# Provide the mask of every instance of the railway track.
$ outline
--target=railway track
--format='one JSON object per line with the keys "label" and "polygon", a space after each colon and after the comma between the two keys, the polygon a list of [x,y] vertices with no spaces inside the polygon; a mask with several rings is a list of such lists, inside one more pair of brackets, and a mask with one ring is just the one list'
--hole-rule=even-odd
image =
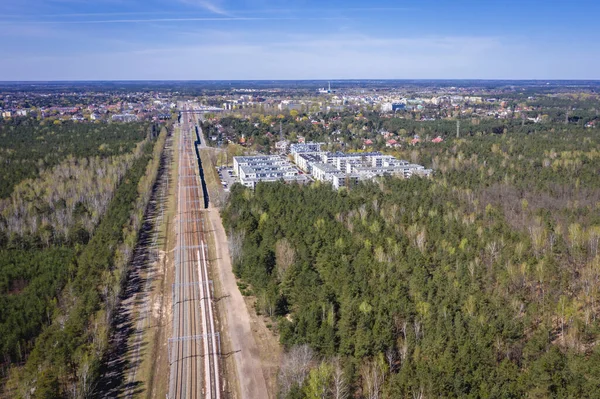
{"label": "railway track", "polygon": [[169,340],[169,399],[182,398],[202,398],[221,399],[221,386],[219,366],[220,348],[219,334],[215,327],[212,285],[210,280],[207,242],[205,237],[204,206],[205,202],[195,149],[195,115],[184,115],[181,122],[179,146],[179,165],[177,177],[178,190],[177,223],[177,244],[175,254],[175,280],[172,293],[173,301],[173,319],[172,336]]}

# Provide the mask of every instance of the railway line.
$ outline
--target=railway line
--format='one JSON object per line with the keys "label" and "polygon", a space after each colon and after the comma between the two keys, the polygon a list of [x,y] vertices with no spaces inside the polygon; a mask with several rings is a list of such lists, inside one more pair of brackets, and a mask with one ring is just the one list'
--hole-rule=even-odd
{"label": "railway line", "polygon": [[[197,115],[182,113],[179,143],[179,166],[177,174],[178,193],[176,230],[177,238],[175,252],[175,277],[172,289],[173,311],[172,337],[168,340],[169,374],[169,383],[168,398],[205,398],[218,399],[222,397],[220,367],[220,336],[216,327],[212,285],[209,274],[208,246],[205,236],[205,209],[207,201],[200,176],[199,163],[195,147],[197,140],[195,128]],[[187,110],[188,106],[184,104],[182,109]]]}

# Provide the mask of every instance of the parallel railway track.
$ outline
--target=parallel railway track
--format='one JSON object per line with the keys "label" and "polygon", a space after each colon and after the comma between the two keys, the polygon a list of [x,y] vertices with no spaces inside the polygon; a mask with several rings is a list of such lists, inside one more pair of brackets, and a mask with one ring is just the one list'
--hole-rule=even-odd
{"label": "parallel railway track", "polygon": [[182,114],[179,147],[177,241],[175,256],[175,282],[173,286],[173,331],[168,343],[170,368],[168,399],[183,398],[202,398],[221,399],[220,367],[219,363],[220,353],[219,334],[215,326],[213,303],[213,295],[210,283],[207,241],[205,237],[204,208],[205,203],[194,145],[195,139],[194,125],[189,120],[197,116]]}

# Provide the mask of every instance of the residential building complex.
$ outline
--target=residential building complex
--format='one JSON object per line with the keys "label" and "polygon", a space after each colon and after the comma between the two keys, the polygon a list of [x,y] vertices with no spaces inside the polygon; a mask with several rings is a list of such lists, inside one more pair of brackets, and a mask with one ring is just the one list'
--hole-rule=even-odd
{"label": "residential building complex", "polygon": [[331,182],[336,189],[357,184],[360,180],[370,180],[380,176],[388,175],[401,176],[406,178],[416,175],[428,176],[433,172],[420,165],[413,164],[379,152],[368,152],[364,153],[322,152],[320,143],[310,143],[310,148],[305,145],[291,145],[297,151],[293,153],[294,161],[299,168],[312,175],[315,180]]}
{"label": "residential building complex", "polygon": [[[243,185],[253,188],[258,181],[274,181],[278,180],[304,182],[310,181],[309,174],[314,180],[329,182],[337,189],[358,184],[359,181],[368,180],[387,175],[408,178],[414,175],[427,176],[432,172],[421,165],[413,164],[379,152],[358,153],[328,152],[321,151],[322,143],[308,143],[304,144],[292,144],[289,149],[294,160],[295,166],[280,156],[262,156],[234,157],[234,172],[239,178]],[[307,174],[301,174],[298,169],[303,171]]]}
{"label": "residential building complex", "polygon": [[239,178],[241,183],[247,187],[254,188],[257,182],[262,181],[270,182],[281,180],[288,182],[296,182],[303,183],[311,181],[306,175],[300,174],[297,168],[284,158],[280,156],[247,156],[245,157],[234,157],[234,172]]}

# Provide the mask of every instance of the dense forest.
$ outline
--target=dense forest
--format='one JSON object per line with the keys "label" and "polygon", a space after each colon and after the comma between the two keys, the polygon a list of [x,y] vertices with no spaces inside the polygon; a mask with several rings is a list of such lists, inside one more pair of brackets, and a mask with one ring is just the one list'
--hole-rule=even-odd
{"label": "dense forest", "polygon": [[235,184],[222,216],[229,233],[235,271],[257,298],[257,310],[275,319],[281,340],[287,349],[279,377],[280,396],[286,398],[426,398],[437,397],[539,398],[597,397],[600,384],[599,310],[600,288],[600,179],[600,137],[589,131],[560,129],[553,132],[495,134],[468,137],[398,153],[437,169],[432,178],[384,179],[337,192],[325,184],[302,186],[279,183],[258,184],[255,192]]}
{"label": "dense forest", "polygon": [[14,187],[24,179],[37,177],[41,171],[45,170],[62,162],[69,156],[80,159],[96,156],[104,156],[121,155],[131,152],[137,143],[144,139],[147,133],[148,124],[87,124],[72,122],[63,122],[59,124],[48,123],[30,118],[22,118],[0,124],[0,194],[0,198],[7,198],[12,192]]}
{"label": "dense forest", "polygon": [[0,201],[0,242],[8,242],[10,246],[19,247],[37,245],[49,246],[67,242],[85,244],[99,220],[106,210],[115,190],[126,172],[136,159],[140,157],[142,149],[141,144],[134,152],[119,156],[107,157],[93,157],[80,159],[69,157],[57,166],[42,172],[38,178],[25,180],[15,186],[11,196]]}
{"label": "dense forest", "polygon": [[34,163],[39,171],[15,185],[7,198],[0,201],[0,377],[6,377],[4,389],[11,397],[33,397],[48,398],[71,396],[84,397],[91,393],[105,347],[113,310],[117,303],[127,266],[138,234],[139,226],[154,180],[167,133],[167,128],[146,124],[113,124],[93,132],[99,136],[86,144],[84,139],[77,145],[77,136],[88,128],[74,126],[72,130],[63,131],[61,126],[53,126],[47,133],[24,134],[21,144],[11,146],[25,152],[28,140],[35,142],[46,137],[64,133],[60,146],[67,148],[60,159],[47,147],[43,162]]}

